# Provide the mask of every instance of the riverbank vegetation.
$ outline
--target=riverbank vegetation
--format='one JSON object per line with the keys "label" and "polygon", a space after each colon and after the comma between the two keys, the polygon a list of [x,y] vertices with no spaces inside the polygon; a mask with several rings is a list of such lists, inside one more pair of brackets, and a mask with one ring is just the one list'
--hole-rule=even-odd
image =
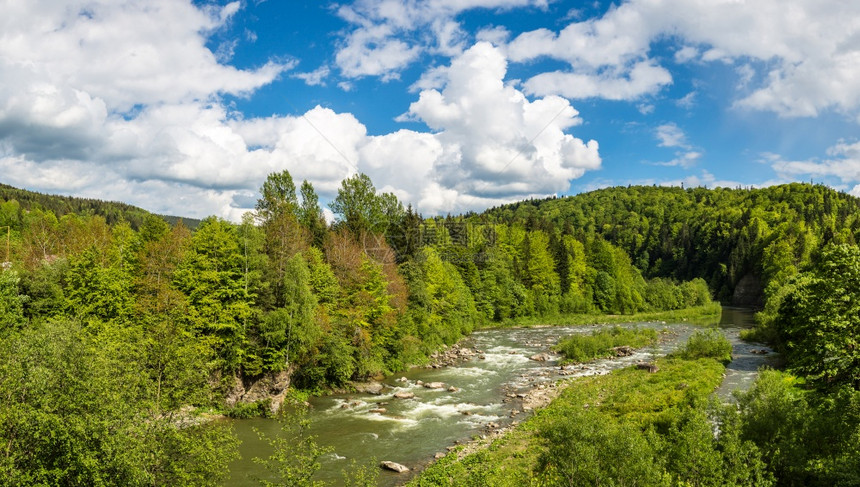
{"label": "riverbank vegetation", "polygon": [[617,327],[595,331],[589,334],[576,334],[563,339],[553,348],[564,356],[563,363],[579,363],[606,357],[615,356],[617,347],[627,347],[631,349],[640,348],[656,343],[658,335],[656,330],[648,328],[638,328],[630,329]]}
{"label": "riverbank vegetation", "polygon": [[[660,372],[654,373],[634,367],[619,370],[607,375],[573,379],[550,405],[484,449],[461,458],[454,451],[425,471],[408,485],[415,487],[458,485],[525,486],[532,485],[771,485],[771,479],[762,460],[762,452],[752,443],[743,439],[737,418],[731,411],[709,401],[710,394],[721,382],[724,369],[719,357],[686,358],[682,354],[655,360]],[[710,417],[719,418],[721,435],[715,438]],[[718,342],[726,340],[720,335],[708,335],[701,338]]]}
{"label": "riverbank vegetation", "polygon": [[[10,446],[0,460],[3,476],[20,485],[65,483],[143,485],[207,485],[234,451],[227,430],[205,426],[194,415],[258,401],[257,411],[272,411],[291,388],[319,392],[425,361],[430,353],[479,327],[515,323],[620,322],[668,311],[683,319],[715,311],[711,290],[724,299],[759,299],[765,304],[762,332],[786,350],[792,373],[804,375],[824,398],[857,385],[856,332],[856,237],[860,229],[858,199],[818,186],[794,184],[756,190],[653,188],[612,188],[569,198],[524,202],[479,214],[424,218],[390,193],[380,193],[362,173],[345,180],[329,206],[337,216],[333,225],[325,221],[315,189],[306,181],[297,186],[287,171],[271,174],[262,186],[256,208],[238,224],[210,216],[193,229],[132,207],[49,197],[1,187],[0,224],[9,241],[0,278],[0,346],[4,358],[0,383],[0,442]],[[829,281],[835,269],[842,281]]]}

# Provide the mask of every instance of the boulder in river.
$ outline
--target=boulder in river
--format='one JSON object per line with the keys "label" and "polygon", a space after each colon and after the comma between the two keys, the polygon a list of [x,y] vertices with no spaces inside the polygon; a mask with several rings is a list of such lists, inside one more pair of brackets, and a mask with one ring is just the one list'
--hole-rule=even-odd
{"label": "boulder in river", "polygon": [[532,360],[540,362],[551,361],[554,357],[548,353],[539,353],[529,357],[531,361]]}
{"label": "boulder in river", "polygon": [[362,393],[376,395],[380,395],[385,387],[383,383],[373,381],[369,382],[354,383],[352,384],[354,388],[357,392]]}
{"label": "boulder in river", "polygon": [[401,464],[395,462],[389,461],[383,461],[380,465],[382,468],[396,472],[401,473],[409,471],[409,468]]}
{"label": "boulder in river", "polygon": [[425,388],[434,389],[441,389],[445,388],[445,384],[441,382],[430,382],[422,384]]}
{"label": "boulder in river", "polygon": [[411,399],[415,397],[414,393],[406,391],[402,391],[404,392],[398,392],[393,395],[394,398],[401,399]]}

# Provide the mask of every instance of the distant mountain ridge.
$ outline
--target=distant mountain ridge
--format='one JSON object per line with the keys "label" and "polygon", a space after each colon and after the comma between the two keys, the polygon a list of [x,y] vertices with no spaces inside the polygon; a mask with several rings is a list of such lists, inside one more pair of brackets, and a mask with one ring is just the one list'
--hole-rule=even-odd
{"label": "distant mountain ridge", "polygon": [[[123,220],[129,223],[133,229],[138,229],[147,215],[154,214],[144,209],[125,203],[120,202],[70,196],[46,194],[14,187],[0,182],[0,202],[15,200],[20,204],[22,209],[27,210],[38,208],[54,212],[58,218],[66,214],[98,215],[104,217],[106,222],[111,225]],[[173,226],[181,220],[185,226],[193,229],[201,222],[197,219],[166,215],[155,214]]]}

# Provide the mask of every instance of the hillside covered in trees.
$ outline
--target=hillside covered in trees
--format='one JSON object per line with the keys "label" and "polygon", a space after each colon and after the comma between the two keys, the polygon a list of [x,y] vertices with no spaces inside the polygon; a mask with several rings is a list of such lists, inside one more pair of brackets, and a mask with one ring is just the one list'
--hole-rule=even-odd
{"label": "hillside covered in trees", "polygon": [[[526,202],[466,216],[423,218],[391,194],[377,192],[368,176],[359,174],[345,180],[330,207],[339,218],[332,226],[325,222],[316,192],[308,181],[297,186],[287,171],[268,176],[255,210],[237,224],[210,216],[192,231],[180,222],[172,226],[157,215],[83,210],[80,214],[49,198],[24,204],[11,197],[0,204],[1,224],[9,227],[11,263],[0,275],[0,388],[11,393],[0,396],[0,435],[9,448],[0,467],[20,484],[55,483],[68,476],[131,485],[208,484],[231,454],[230,435],[216,424],[194,422],[186,406],[241,415],[265,413],[279,403],[244,395],[257,383],[277,383],[281,401],[284,385],[319,392],[426,361],[429,354],[480,327],[529,319],[547,321],[575,313],[619,314],[710,306],[712,292],[729,301],[743,278],[760,280],[771,318],[776,321],[795,274],[810,267],[826,244],[853,244],[859,228],[857,199],[817,186],[795,184],[758,190],[654,188],[612,188],[569,198]],[[138,440],[161,435],[173,438],[168,446]],[[773,325],[772,336],[791,341],[784,327]],[[70,451],[62,445],[81,443],[81,450]],[[175,429],[176,421],[188,421],[188,427]]]}

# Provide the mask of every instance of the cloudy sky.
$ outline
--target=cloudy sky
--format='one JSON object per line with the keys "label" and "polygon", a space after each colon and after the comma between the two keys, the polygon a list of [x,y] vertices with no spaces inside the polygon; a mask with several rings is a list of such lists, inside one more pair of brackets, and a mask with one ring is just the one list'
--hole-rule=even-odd
{"label": "cloudy sky", "polygon": [[462,212],[535,196],[574,194],[610,185],[675,184],[734,187],[814,180],[860,196],[860,2],[839,0],[643,0],[609,1],[497,0],[213,1],[165,0],[0,0],[0,182],[33,190],[129,202],[155,212],[193,217],[216,215],[235,220],[253,205],[266,174],[288,168],[297,182],[308,178],[326,201],[333,197],[342,179],[360,171],[369,174],[379,189],[393,192],[426,215]]}

